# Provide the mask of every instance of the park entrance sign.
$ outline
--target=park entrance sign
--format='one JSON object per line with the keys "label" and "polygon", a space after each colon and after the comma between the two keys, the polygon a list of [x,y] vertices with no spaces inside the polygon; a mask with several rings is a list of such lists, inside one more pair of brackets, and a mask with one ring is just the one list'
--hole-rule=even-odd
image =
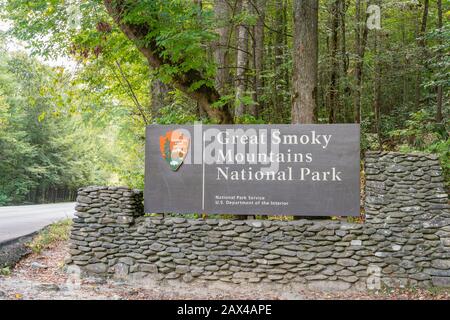
{"label": "park entrance sign", "polygon": [[146,130],[145,211],[149,213],[200,213],[323,216],[358,216],[360,212],[360,125],[349,124],[321,125],[197,125],[149,125]]}

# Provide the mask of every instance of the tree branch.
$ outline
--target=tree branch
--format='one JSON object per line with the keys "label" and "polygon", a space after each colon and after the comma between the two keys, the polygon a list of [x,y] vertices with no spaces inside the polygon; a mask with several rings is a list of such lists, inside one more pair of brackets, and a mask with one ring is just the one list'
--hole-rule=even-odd
{"label": "tree branch", "polygon": [[132,88],[131,84],[125,75],[122,68],[120,63],[117,61],[115,61],[119,71],[129,90],[129,94],[131,98],[134,102],[140,113],[143,119],[145,124],[147,125],[149,124],[143,108],[134,92],[133,88]]}
{"label": "tree branch", "polygon": [[[177,68],[178,64],[163,56],[162,49],[157,43],[155,39],[148,37],[149,31],[149,27],[145,24],[134,24],[126,23],[122,21],[125,11],[125,0],[103,0],[108,13],[126,36],[133,41],[138,49],[147,59],[149,64],[152,68],[156,69],[164,65],[169,65]],[[232,123],[233,121],[228,105],[215,108],[210,106],[221,98],[216,88],[203,84],[195,90],[191,90],[192,84],[206,80],[200,72],[196,70],[190,70],[182,74],[173,75],[173,86],[185,93],[198,102],[200,106],[206,111],[209,117],[216,120],[220,123]]]}

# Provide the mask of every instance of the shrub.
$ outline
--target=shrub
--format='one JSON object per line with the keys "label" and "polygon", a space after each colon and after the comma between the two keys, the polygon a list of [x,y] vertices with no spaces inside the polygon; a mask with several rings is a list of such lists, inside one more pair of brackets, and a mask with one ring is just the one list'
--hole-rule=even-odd
{"label": "shrub", "polygon": [[55,223],[47,227],[40,232],[28,245],[34,253],[41,253],[42,250],[52,247],[55,244],[59,242],[68,240],[70,232],[70,228],[72,224],[72,219],[67,219]]}

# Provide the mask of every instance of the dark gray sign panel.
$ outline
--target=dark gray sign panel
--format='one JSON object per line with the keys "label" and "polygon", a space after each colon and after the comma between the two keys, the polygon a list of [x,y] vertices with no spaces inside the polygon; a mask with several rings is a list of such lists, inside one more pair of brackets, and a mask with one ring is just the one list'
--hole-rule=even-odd
{"label": "dark gray sign panel", "polygon": [[146,129],[145,211],[149,213],[211,213],[322,216],[359,216],[360,210],[360,125],[349,124],[321,125],[198,125],[183,126],[175,125],[150,125]]}

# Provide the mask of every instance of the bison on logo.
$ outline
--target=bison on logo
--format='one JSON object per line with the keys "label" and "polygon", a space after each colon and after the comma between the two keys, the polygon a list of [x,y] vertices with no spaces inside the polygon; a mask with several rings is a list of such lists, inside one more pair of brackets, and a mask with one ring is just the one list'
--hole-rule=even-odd
{"label": "bison on logo", "polygon": [[160,136],[160,148],[161,154],[163,158],[169,165],[172,171],[177,171],[182,164],[188,152],[189,145],[190,139],[180,130],[174,130],[172,131],[168,131],[165,136]]}

